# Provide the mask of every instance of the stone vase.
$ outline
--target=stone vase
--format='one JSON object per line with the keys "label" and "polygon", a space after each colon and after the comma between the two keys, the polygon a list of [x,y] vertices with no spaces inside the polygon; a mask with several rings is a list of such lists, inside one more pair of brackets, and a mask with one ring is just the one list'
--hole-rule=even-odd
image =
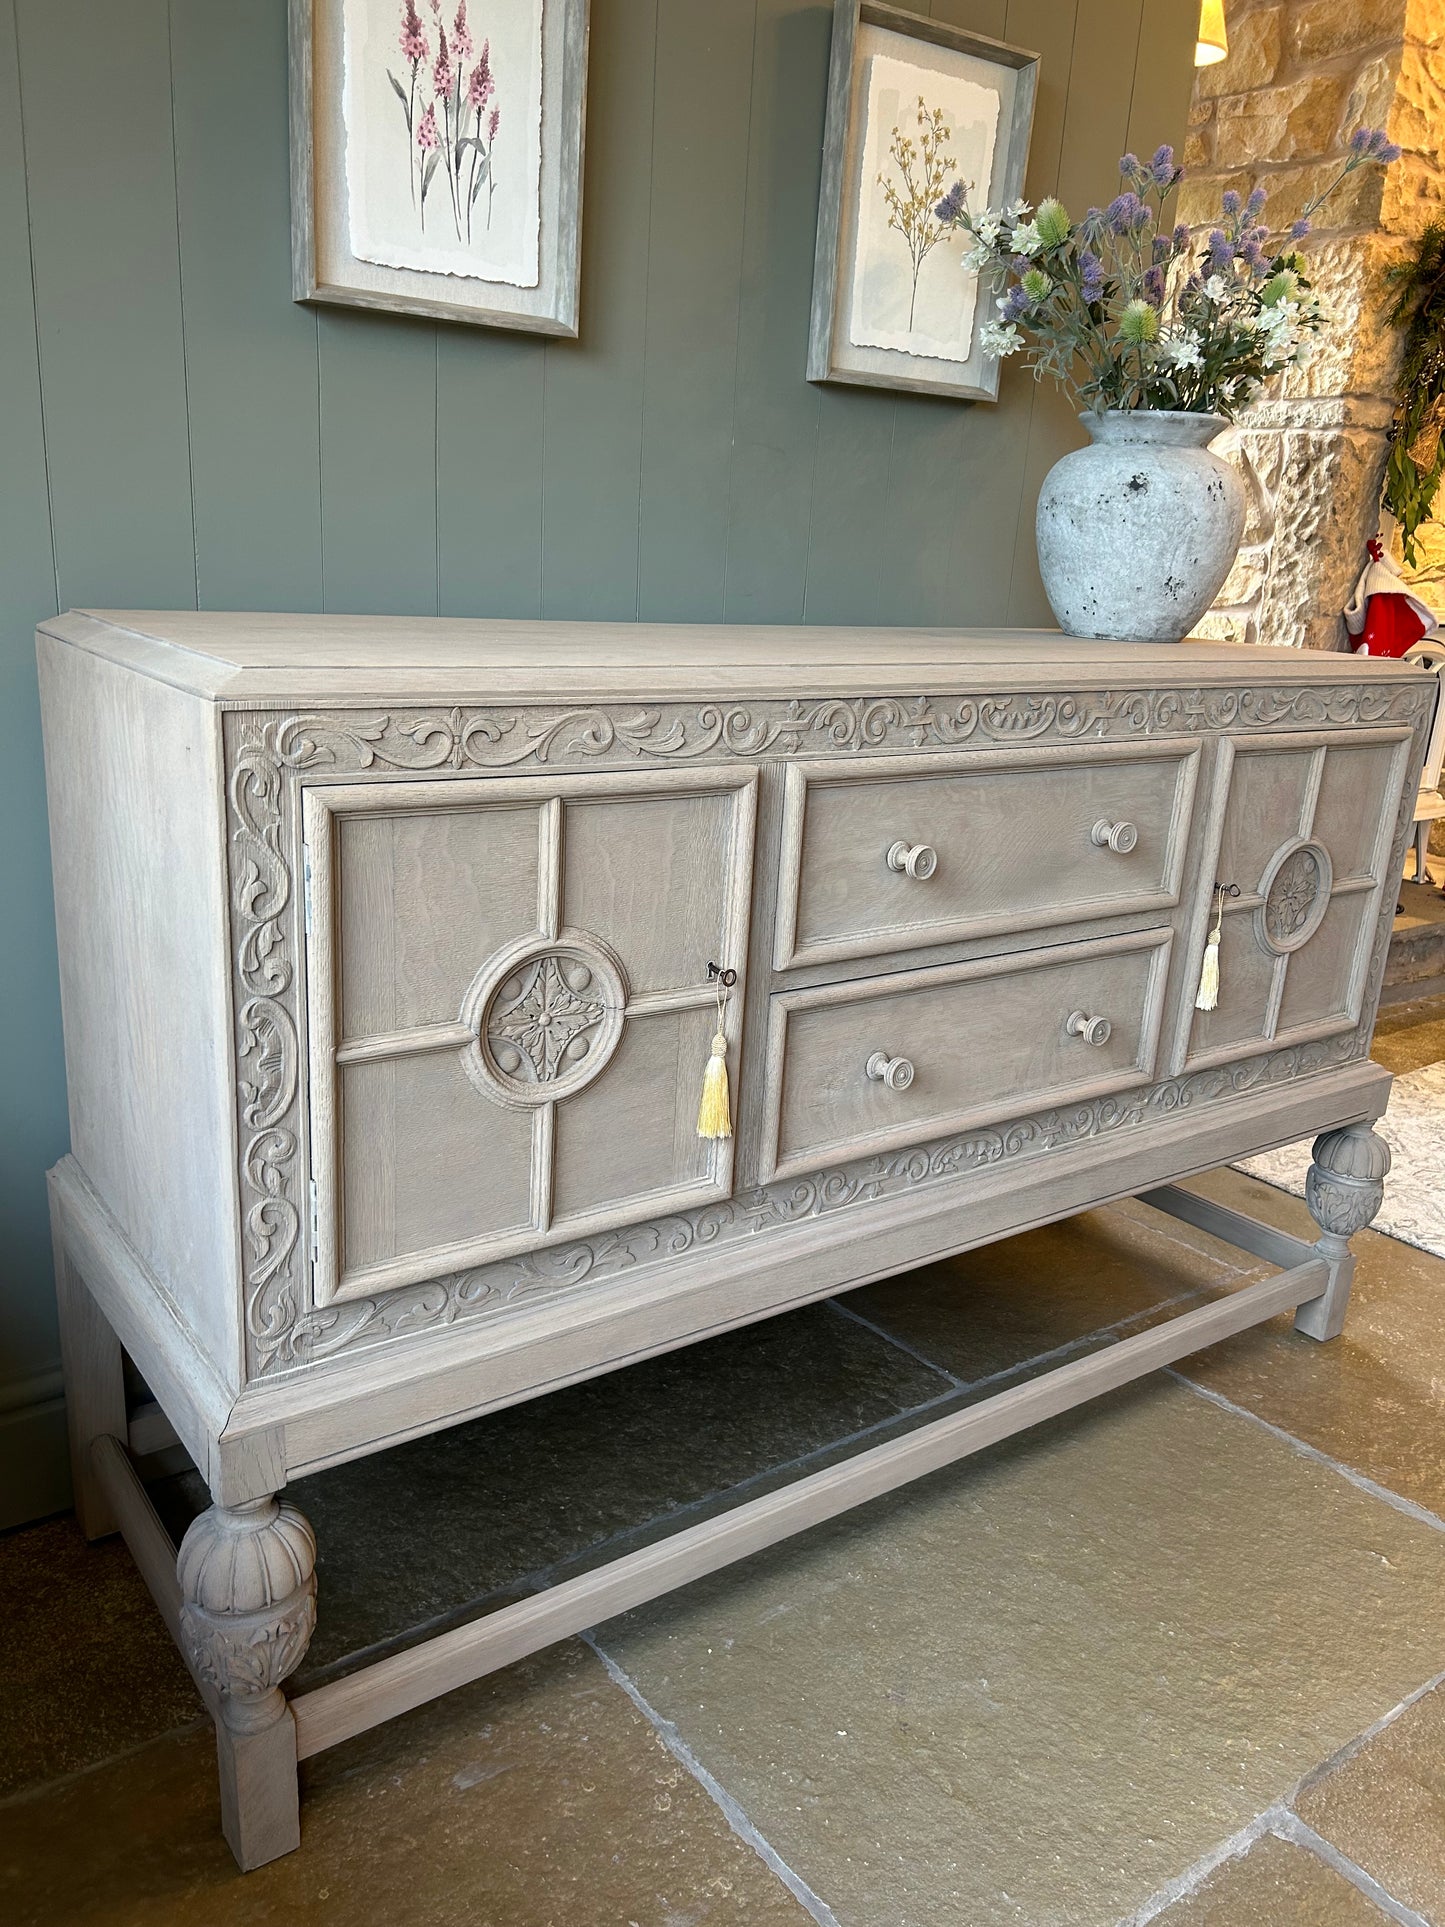
{"label": "stone vase", "polygon": [[1062,631],[1078,637],[1147,642],[1176,642],[1188,633],[1212,603],[1233,564],[1243,532],[1246,509],[1245,487],[1235,470],[1206,446],[1228,425],[1219,415],[1174,411],[1122,410],[1082,415],[1092,443],[1063,457],[1045,476],[1037,507],[1037,549],[1043,585]]}

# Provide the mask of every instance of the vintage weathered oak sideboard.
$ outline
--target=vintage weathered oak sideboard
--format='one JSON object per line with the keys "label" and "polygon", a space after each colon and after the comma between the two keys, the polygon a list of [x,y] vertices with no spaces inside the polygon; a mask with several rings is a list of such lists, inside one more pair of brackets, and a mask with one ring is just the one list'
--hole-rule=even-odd
{"label": "vintage weathered oak sideboard", "polygon": [[[223,615],[70,613],[39,635],[73,1147],[51,1178],[77,1502],[88,1534],[122,1530],[217,1721],[226,1834],[244,1867],[298,1843],[297,1758],[1289,1307],[1315,1339],[1340,1330],[1353,1265],[1345,1240],[1377,1211],[1389,1154],[1372,1131],[1391,1081],[1367,1056],[1436,679],[1410,665],[1214,646],[1130,647],[1027,633],[700,628]],[[279,1494],[291,1479],[697,1338],[1127,1194],[1140,1194],[1280,1267],[1254,1284],[497,1612],[287,1699],[316,1615],[312,1530]],[[1313,1132],[1315,1244],[1286,1237],[1180,1187],[1187,1174]],[[174,1431],[214,1497],[175,1553],[133,1465]],[[696,1135],[701,1076],[722,1025],[736,1135]],[[1222,905],[1218,1006],[1195,1009],[1209,927]],[[128,1353],[156,1402],[128,1411],[121,1357]]]}

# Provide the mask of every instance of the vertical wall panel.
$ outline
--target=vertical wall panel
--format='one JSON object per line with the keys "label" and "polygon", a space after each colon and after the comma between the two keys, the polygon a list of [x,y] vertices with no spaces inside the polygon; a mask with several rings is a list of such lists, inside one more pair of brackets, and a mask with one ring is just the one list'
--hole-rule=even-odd
{"label": "vertical wall panel", "polygon": [[316,315],[290,302],[287,98],[277,79],[285,71],[286,27],[278,9],[235,5],[233,0],[185,0],[172,8],[171,42],[182,289],[199,598],[203,607],[314,609],[321,605],[317,336]]}
{"label": "vertical wall panel", "polygon": [[437,606],[437,325],[415,319],[332,309],[319,314],[322,553],[325,608],[336,611],[433,614]]}
{"label": "vertical wall panel", "polygon": [[659,16],[653,135],[640,514],[639,615],[646,619],[722,620],[738,332],[740,262],[747,178],[749,112],[756,0],[670,0]]}
{"label": "vertical wall panel", "polygon": [[0,1270],[0,1386],[30,1386],[27,1402],[8,1423],[0,1416],[0,1527],[65,1504],[63,1411],[49,1398],[57,1346],[50,1276],[48,1216],[41,1173],[66,1149],[67,1127],[61,1059],[57,976],[43,805],[44,792],[33,637],[34,624],[56,607],[32,290],[13,10],[0,7],[0,255],[7,268],[0,280],[0,408],[4,455],[0,470],[0,578],[5,602],[0,620],[0,874],[4,875],[7,913],[0,927],[0,1205],[4,1242]]}
{"label": "vertical wall panel", "polygon": [[803,614],[820,391],[805,378],[831,15],[826,7],[787,0],[757,0],[744,245],[741,274],[735,411],[726,566],[725,613],[728,621],[798,622]]}
{"label": "vertical wall panel", "polygon": [[638,550],[652,143],[658,0],[592,0],[580,341],[548,343],[544,416],[543,607],[547,616],[633,619],[637,614]]}
{"label": "vertical wall panel", "polygon": [[443,326],[438,332],[437,490],[438,608],[443,615],[522,617],[541,614],[543,473],[542,434],[546,346],[541,339],[459,326]]}
{"label": "vertical wall panel", "polygon": [[20,0],[18,12],[28,191],[61,603],[193,607],[196,593],[179,276],[166,0],[134,0],[99,7],[90,0]]}

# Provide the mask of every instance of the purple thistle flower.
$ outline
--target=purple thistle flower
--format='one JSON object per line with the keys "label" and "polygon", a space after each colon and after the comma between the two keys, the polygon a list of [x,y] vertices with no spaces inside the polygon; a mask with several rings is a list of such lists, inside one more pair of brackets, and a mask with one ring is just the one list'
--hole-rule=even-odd
{"label": "purple thistle flower", "polygon": [[1355,129],[1351,135],[1348,143],[1350,152],[1357,155],[1365,155],[1370,151],[1373,134],[1372,130],[1362,126]]}
{"label": "purple thistle flower", "polygon": [[1386,140],[1377,151],[1377,157],[1382,164],[1388,165],[1398,160],[1401,156],[1403,150],[1399,144]]}
{"label": "purple thistle flower", "polygon": [[399,40],[403,58],[414,67],[427,58],[428,46],[419,16],[416,11],[414,0],[403,0],[403,19]]}
{"label": "purple thistle flower", "polygon": [[1301,217],[1292,224],[1289,230],[1289,237],[1294,240],[1302,240],[1310,233],[1312,224],[1307,218]]}
{"label": "purple thistle flower", "polygon": [[1137,195],[1130,190],[1115,197],[1104,212],[1104,217],[1111,230],[1120,234],[1127,232],[1134,225],[1135,215],[1142,205]]}
{"label": "purple thistle flower", "polygon": [[1251,238],[1245,242],[1239,251],[1239,258],[1252,269],[1266,265],[1266,256],[1258,241]]}
{"label": "purple thistle flower", "polygon": [[1152,262],[1156,265],[1161,264],[1169,258],[1173,251],[1172,238],[1156,234],[1152,239],[1151,256]]}
{"label": "purple thistle flower", "polygon": [[1165,279],[1162,267],[1152,265],[1144,274],[1142,284],[1145,297],[1156,308],[1162,306],[1165,293]]}
{"label": "purple thistle flower", "polygon": [[935,210],[936,217],[942,222],[948,225],[955,225],[960,218],[963,210],[965,187],[963,180],[959,176],[936,205]]}
{"label": "purple thistle flower", "polygon": [[1156,183],[1161,186],[1171,185],[1175,177],[1175,165],[1173,148],[1167,144],[1162,144],[1156,151],[1150,163],[1150,171]]}
{"label": "purple thistle flower", "polygon": [[1137,156],[1131,152],[1127,152],[1120,157],[1119,170],[1121,176],[1132,179],[1144,171],[1141,167]]}
{"label": "purple thistle flower", "polygon": [[1240,195],[1233,189],[1225,191],[1222,197],[1222,211],[1227,216],[1233,217],[1239,213],[1241,204]]}
{"label": "purple thistle flower", "polygon": [[1019,285],[1015,284],[1008,289],[1001,312],[1006,323],[1016,321],[1029,311],[1032,305],[1026,293]]}
{"label": "purple thistle flower", "polygon": [[1210,234],[1208,248],[1208,266],[1212,272],[1223,272],[1233,264],[1235,257],[1234,247],[1221,229],[1215,229]]}
{"label": "purple thistle flower", "polygon": [[1267,190],[1262,186],[1257,185],[1251,192],[1245,204],[1244,212],[1247,217],[1252,219],[1261,212],[1267,199]]}
{"label": "purple thistle flower", "polygon": [[1189,225],[1181,222],[1176,225],[1173,231],[1172,240],[1175,251],[1181,251],[1189,245],[1191,238],[1191,229]]}
{"label": "purple thistle flower", "polygon": [[1103,267],[1100,258],[1090,250],[1086,249],[1080,251],[1079,260],[1082,290],[1086,301],[1093,302],[1101,297],[1103,290]]}

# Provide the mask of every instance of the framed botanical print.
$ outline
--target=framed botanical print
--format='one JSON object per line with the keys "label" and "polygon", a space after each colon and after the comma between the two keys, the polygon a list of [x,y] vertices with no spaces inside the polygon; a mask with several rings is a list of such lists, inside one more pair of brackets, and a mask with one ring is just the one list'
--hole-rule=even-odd
{"label": "framed botanical print", "polygon": [[1005,205],[1022,195],[1036,91],[1038,56],[871,0],[835,0],[808,364],[808,379],[899,388],[962,398],[997,399],[998,363],[984,356],[977,339],[987,297],[976,272],[961,265],[971,238],[938,218],[936,205],[960,179],[973,209]]}
{"label": "framed botanical print", "polygon": [[290,0],[293,292],[299,301],[331,302],[563,336],[576,336],[589,0]]}

